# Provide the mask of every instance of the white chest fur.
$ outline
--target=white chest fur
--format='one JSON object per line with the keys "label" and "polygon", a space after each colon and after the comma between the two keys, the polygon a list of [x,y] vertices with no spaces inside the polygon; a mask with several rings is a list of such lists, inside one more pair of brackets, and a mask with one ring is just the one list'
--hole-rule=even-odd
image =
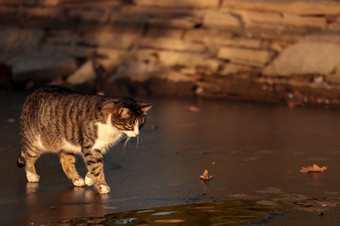
{"label": "white chest fur", "polygon": [[[111,120],[111,116],[110,114],[106,123],[100,123],[98,122],[96,123],[97,127],[97,138],[92,148],[101,150],[103,154],[106,152],[110,145],[117,143],[122,136],[123,134],[122,132],[112,125]],[[65,140],[62,143],[62,145],[61,149],[69,151],[76,153],[81,153],[81,146],[79,145],[73,145]]]}
{"label": "white chest fur", "polygon": [[93,149],[98,149],[102,151],[102,152],[106,152],[107,148],[109,148],[109,146],[114,144],[117,143],[123,134],[122,132],[112,125],[111,120],[111,115],[109,115],[109,116],[106,123],[105,124],[101,123],[96,123],[97,127],[97,138],[93,147]]}

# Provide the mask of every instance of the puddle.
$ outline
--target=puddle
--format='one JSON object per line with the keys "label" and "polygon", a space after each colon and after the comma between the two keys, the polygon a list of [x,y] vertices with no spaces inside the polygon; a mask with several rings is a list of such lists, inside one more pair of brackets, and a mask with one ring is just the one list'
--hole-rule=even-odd
{"label": "puddle", "polygon": [[303,222],[303,225],[309,225],[319,218],[323,221],[330,219],[328,217],[334,218],[333,214],[340,211],[336,201],[316,200],[307,199],[302,201],[283,200],[272,200],[238,199],[236,200],[231,200],[174,206],[132,211],[128,211],[120,213],[110,214],[95,218],[79,218],[71,219],[60,222],[51,223],[51,225],[63,223],[68,224],[107,225],[173,225],[171,224],[180,225],[252,225],[275,224],[282,221],[292,224],[294,220],[292,216],[300,218],[300,223]]}

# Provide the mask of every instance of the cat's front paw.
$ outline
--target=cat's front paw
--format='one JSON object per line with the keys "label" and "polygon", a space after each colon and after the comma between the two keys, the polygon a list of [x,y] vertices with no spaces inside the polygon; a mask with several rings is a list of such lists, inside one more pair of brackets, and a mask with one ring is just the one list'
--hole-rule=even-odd
{"label": "cat's front paw", "polygon": [[32,183],[36,183],[39,182],[40,178],[40,176],[36,174],[34,174],[28,171],[26,171],[26,176],[28,181]]}
{"label": "cat's front paw", "polygon": [[99,190],[98,192],[102,194],[106,194],[110,193],[110,187],[106,185],[100,185]]}
{"label": "cat's front paw", "polygon": [[73,182],[74,186],[79,187],[85,186],[85,182],[84,179],[80,178],[78,179]]}
{"label": "cat's front paw", "polygon": [[88,187],[89,186],[93,185],[94,182],[90,174],[91,173],[87,173],[87,175],[85,177],[85,183]]}

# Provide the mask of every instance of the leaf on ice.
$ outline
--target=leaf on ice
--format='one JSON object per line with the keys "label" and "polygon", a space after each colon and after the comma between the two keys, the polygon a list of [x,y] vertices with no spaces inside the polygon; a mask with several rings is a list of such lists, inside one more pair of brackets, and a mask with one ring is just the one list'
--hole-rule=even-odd
{"label": "leaf on ice", "polygon": [[313,164],[313,166],[301,167],[303,168],[299,171],[302,173],[307,173],[318,172],[322,172],[328,169],[327,168],[326,166],[321,167],[317,166],[319,165]]}
{"label": "leaf on ice", "polygon": [[212,175],[210,175],[209,177],[208,172],[206,169],[203,174],[203,175],[200,176],[200,179],[203,180],[207,181],[213,179]]}

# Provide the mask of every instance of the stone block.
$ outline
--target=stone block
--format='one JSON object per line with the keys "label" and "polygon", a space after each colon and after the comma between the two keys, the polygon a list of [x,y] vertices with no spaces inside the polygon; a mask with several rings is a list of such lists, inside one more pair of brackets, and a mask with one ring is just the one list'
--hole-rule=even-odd
{"label": "stone block", "polygon": [[209,30],[196,29],[192,30],[188,30],[185,34],[185,35],[184,39],[190,41],[204,43],[205,45],[232,46],[242,47],[255,48],[261,48],[263,44],[261,40],[259,39],[255,39],[239,37],[233,37],[232,34],[228,33],[222,33],[218,31],[214,30]]}
{"label": "stone block", "polygon": [[328,83],[334,85],[335,85],[339,86],[340,84],[340,62],[335,68],[335,69],[331,74],[326,77],[327,84]]}
{"label": "stone block", "polygon": [[94,90],[96,83],[96,73],[93,62],[90,60],[85,63],[77,70],[69,76],[66,80],[66,84],[73,87],[80,87],[86,90]]}
{"label": "stone block", "polygon": [[25,7],[27,8],[22,8],[19,10],[19,14],[24,16],[28,18],[41,18],[56,19],[62,16],[63,14],[63,10],[60,8],[49,8],[31,7]]}
{"label": "stone block", "polygon": [[244,72],[252,72],[256,71],[256,68],[244,65],[240,65],[231,63],[227,63],[222,66],[223,67],[219,70],[218,74],[221,75],[232,75]]}
{"label": "stone block", "polygon": [[53,51],[62,52],[69,55],[73,57],[88,58],[92,57],[94,55],[95,51],[96,50],[92,47],[89,47],[76,45],[66,44],[62,45],[52,44],[44,44],[43,46],[42,44],[42,49],[45,50]]}
{"label": "stone block", "polygon": [[148,6],[161,7],[165,7],[184,8],[217,8],[219,5],[219,0],[185,0],[177,1],[159,0],[133,0],[136,5]]}
{"label": "stone block", "polygon": [[266,63],[268,63],[271,58],[272,55],[270,51],[262,50],[245,49],[241,48],[227,47],[221,47],[218,52],[218,58],[228,60],[233,63],[252,66],[257,67],[264,67]]}
{"label": "stone block", "polygon": [[110,16],[110,11],[108,10],[103,11],[95,10],[76,9],[73,9],[68,12],[68,16],[73,19],[77,19],[87,21],[97,22],[100,23],[104,23],[108,21]]}
{"label": "stone block", "polygon": [[123,49],[127,49],[131,47],[135,42],[139,40],[141,33],[137,31],[136,32],[136,33],[130,31],[126,32],[123,30],[118,30],[118,28],[116,32],[112,31],[100,30],[95,30],[88,33],[83,36],[83,42],[90,45],[101,47],[107,47]]}
{"label": "stone block", "polygon": [[340,5],[336,2],[326,1],[328,2],[318,1],[289,1],[280,3],[276,2],[264,1],[246,1],[232,0],[222,1],[222,7],[238,9],[242,9],[263,12],[282,12],[300,15],[340,15]]}
{"label": "stone block", "polygon": [[41,6],[46,7],[54,7],[58,6],[62,1],[63,3],[63,0],[38,0],[38,4]]}
{"label": "stone block", "polygon": [[44,35],[44,31],[37,29],[30,29],[10,28],[6,28],[0,29],[0,50],[1,54],[0,58],[0,62],[4,63],[16,55],[26,53],[31,51],[37,49]]}
{"label": "stone block", "polygon": [[143,28],[147,22],[148,18],[148,16],[146,15],[137,15],[121,13],[114,12],[110,17],[110,23],[114,24],[118,26],[128,26],[132,28]]}
{"label": "stone block", "polygon": [[283,14],[283,17],[281,21],[280,20],[280,24],[287,26],[304,27],[309,27],[313,28],[326,29],[327,25],[326,19],[323,17],[311,17],[303,16],[303,17],[292,14]]}
{"label": "stone block", "polygon": [[180,29],[166,28],[150,28],[150,26],[147,30],[146,36],[151,37],[165,37],[178,39],[182,38],[185,31],[184,29]]}
{"label": "stone block", "polygon": [[217,71],[220,65],[220,61],[216,60],[215,60],[208,55],[203,54],[185,53],[176,52],[168,51],[159,51],[152,54],[156,56],[157,56],[160,64],[167,66],[174,67],[182,67],[193,68],[197,69],[201,71],[204,70],[206,74],[207,73],[213,73]]}
{"label": "stone block", "polygon": [[230,13],[226,11],[216,10],[206,10],[204,13],[203,22],[204,26],[210,27],[225,28],[232,28],[241,29],[241,23],[240,19],[236,17]]}
{"label": "stone block", "polygon": [[148,26],[152,28],[152,27],[167,28],[176,28],[187,29],[194,28],[194,27],[198,22],[193,18],[184,17],[182,18],[161,18],[158,17],[154,18],[150,18],[148,21]]}
{"label": "stone block", "polygon": [[293,45],[288,47],[270,64],[263,70],[263,74],[267,76],[289,76],[305,74],[309,75],[314,74],[326,75],[331,73],[336,67],[339,62],[340,56],[340,44],[338,43],[314,41],[308,41],[308,39],[299,42]]}
{"label": "stone block", "polygon": [[202,9],[184,8],[158,7],[135,5],[126,5],[119,8],[120,13],[124,13],[132,15],[146,15],[153,18],[158,17],[158,18],[165,17],[179,18],[186,17],[194,17],[198,18],[202,17]]}
{"label": "stone block", "polygon": [[245,26],[245,27],[249,27],[256,24],[260,25],[267,24],[288,26],[299,27],[309,27],[314,28],[325,29],[327,25],[326,20],[324,17],[320,17],[300,16],[296,15],[287,13],[281,14],[283,13],[267,13],[269,12],[263,13],[259,12],[241,11],[240,13],[242,16]]}
{"label": "stone block", "polygon": [[281,25],[268,24],[264,23],[254,23],[244,28],[244,33],[249,37],[267,40],[269,39],[272,40],[287,42],[291,43],[299,41],[304,36],[309,33],[308,29],[304,27],[289,27]]}
{"label": "stone block", "polygon": [[18,11],[16,7],[4,6],[0,6],[0,15],[3,16],[8,16],[15,15],[17,12]]}
{"label": "stone block", "polygon": [[119,65],[124,62],[124,61],[129,54],[129,52],[124,50],[116,49],[103,48],[99,48],[95,50],[96,59],[96,63],[104,67],[105,70],[109,72],[113,71]]}
{"label": "stone block", "polygon": [[72,0],[72,1],[65,0],[61,0],[63,8],[67,10],[81,9],[88,10],[103,11],[107,10],[111,11],[112,10],[116,10],[118,6],[119,8],[122,6],[122,2],[116,0],[114,1],[106,1],[108,0],[100,1],[76,1]]}
{"label": "stone block", "polygon": [[178,39],[161,37],[157,38],[149,37],[145,37],[138,41],[138,46],[141,47],[151,48],[168,50],[181,51],[200,52],[205,50],[205,47],[201,44],[185,41]]}
{"label": "stone block", "polygon": [[44,40],[45,43],[52,44],[65,44],[74,45],[81,42],[81,38],[79,34],[76,31],[72,30],[53,30],[47,34]]}
{"label": "stone block", "polygon": [[23,4],[24,0],[0,0],[0,5],[7,5],[14,6],[18,6],[22,4]]}
{"label": "stone block", "polygon": [[279,13],[261,12],[246,11],[242,10],[243,11],[239,11],[239,12],[242,17],[244,24],[245,27],[248,27],[254,24],[261,24],[265,23],[266,24],[270,24],[279,25],[282,18],[280,14]]}
{"label": "stone block", "polygon": [[42,50],[40,51],[35,51],[18,56],[10,60],[8,63],[12,68],[13,81],[17,82],[40,81],[50,81],[58,77],[66,77],[75,71],[77,66],[76,65],[75,59],[64,53],[51,51]]}

